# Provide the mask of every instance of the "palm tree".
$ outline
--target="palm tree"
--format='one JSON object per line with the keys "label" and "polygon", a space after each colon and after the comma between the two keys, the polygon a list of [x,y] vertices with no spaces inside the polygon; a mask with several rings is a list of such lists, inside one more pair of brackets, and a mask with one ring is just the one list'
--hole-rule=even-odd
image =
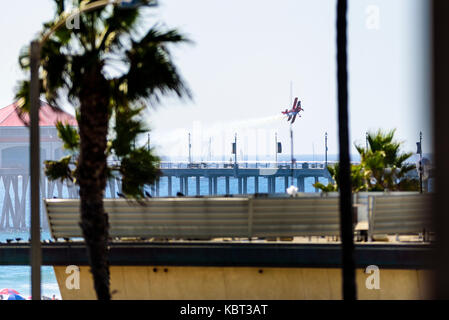
{"label": "palm tree", "polygon": [[[395,130],[385,132],[379,130],[375,132],[368,133],[368,146],[365,148],[359,145],[355,145],[361,157],[361,163],[358,165],[351,165],[351,184],[353,192],[366,191],[382,191],[386,190],[395,191],[417,191],[419,188],[419,180],[407,177],[407,173],[417,168],[414,164],[410,164],[405,161],[411,157],[412,153],[401,153],[400,150],[402,143],[394,140]],[[324,192],[339,191],[339,162],[327,168],[333,181],[326,186],[319,182],[313,185]]]}
{"label": "palm tree", "polygon": [[[326,185],[319,182],[313,184],[314,187],[319,189],[324,192],[335,192],[339,191],[339,163],[335,163],[335,164],[327,166],[327,169],[332,180]],[[366,186],[364,182],[363,169],[362,165],[351,165],[350,170],[351,183],[351,187],[353,192],[366,191]]]}
{"label": "palm tree", "polygon": [[368,145],[367,148],[357,145],[356,146],[361,158],[361,164],[364,170],[365,183],[370,191],[382,191],[386,190],[395,191],[405,191],[418,190],[418,180],[407,178],[406,174],[417,167],[413,164],[405,163],[412,155],[412,153],[401,153],[400,150],[402,143],[394,140],[395,130],[385,132],[379,129],[377,132],[369,132],[367,136]]}
{"label": "palm tree", "polygon": [[[123,180],[123,192],[134,197],[141,197],[144,183],[153,183],[157,176],[155,165],[157,158],[144,148],[135,148],[131,142],[144,130],[140,119],[136,120],[147,103],[156,104],[164,95],[174,94],[180,97],[191,97],[189,90],[180,76],[171,58],[168,45],[186,42],[186,38],[174,30],[162,30],[157,24],[148,28],[139,22],[139,8],[121,10],[116,7],[108,6],[103,9],[83,14],[80,18],[80,29],[59,28],[43,45],[41,63],[41,84],[42,92],[50,104],[55,104],[65,97],[78,110],[79,137],[70,127],[59,126],[59,134],[65,137],[64,142],[73,152],[72,157],[48,164],[50,177],[74,177],[79,185],[81,220],[80,224],[86,244],[96,292],[98,299],[110,300],[108,249],[108,218],[103,206],[103,197],[107,179],[112,170],[119,171]],[[55,0],[57,18],[44,25],[43,34],[56,23],[64,13],[64,7],[70,2],[75,8],[85,5],[92,1],[82,0]],[[17,95],[25,111],[29,109],[27,80],[19,84]],[[121,166],[108,168],[107,157],[112,154],[121,160]],[[26,49],[19,59],[23,69],[29,70],[29,58]],[[73,155],[79,156],[72,162]],[[114,130],[110,131],[110,123]]]}

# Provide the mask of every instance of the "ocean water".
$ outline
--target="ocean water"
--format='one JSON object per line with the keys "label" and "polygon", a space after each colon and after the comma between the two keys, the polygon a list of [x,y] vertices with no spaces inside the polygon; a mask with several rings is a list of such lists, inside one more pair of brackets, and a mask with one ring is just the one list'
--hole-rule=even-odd
{"label": "ocean water", "polygon": [[[25,299],[31,295],[31,271],[30,267],[24,266],[0,266],[0,289],[5,288],[11,288],[17,290]],[[61,296],[53,268],[49,266],[43,266],[41,270],[42,278],[42,288],[41,286],[42,295],[48,297],[55,295],[57,299],[61,299]],[[0,242],[4,242],[8,239],[20,238],[26,240],[30,238],[29,232],[16,232],[0,231]],[[209,195],[209,182],[208,178],[200,177],[200,195]],[[166,177],[162,177],[160,184],[160,189],[159,196],[168,196],[168,181]],[[218,178],[217,184],[218,194],[226,194],[225,178]],[[284,178],[276,178],[276,193],[285,193]],[[305,178],[305,192],[316,192],[312,185],[315,182],[313,178]],[[190,178],[188,183],[189,195],[196,195],[196,182],[195,178]],[[267,178],[260,178],[259,183],[259,193],[268,192]],[[230,193],[235,194],[238,192],[238,179],[230,178]],[[179,179],[173,177],[172,184],[172,195],[181,190]],[[247,188],[249,193],[254,193],[254,178],[248,178]],[[0,185],[0,208],[3,208],[4,187]],[[41,236],[42,240],[51,239],[50,232],[43,232]],[[320,182],[327,183],[327,178],[318,178]],[[26,215],[29,216],[29,201],[27,201],[27,206]],[[104,196],[111,197],[112,195],[109,189]],[[291,182],[289,179],[289,186]]]}
{"label": "ocean water", "polygon": [[[4,288],[9,288],[14,289],[19,292],[20,295],[27,298],[31,295],[31,268],[27,266],[0,266],[0,290]],[[41,269],[41,278],[42,282],[41,289],[42,295],[48,297],[53,297],[54,294],[57,299],[61,299],[59,288],[55,276],[53,267],[49,266],[43,266]],[[28,239],[30,236],[28,232],[12,232],[4,231],[0,233],[0,242],[6,242],[7,239],[13,239],[17,238]],[[42,240],[50,239],[51,237],[49,232],[43,232],[41,236]]]}

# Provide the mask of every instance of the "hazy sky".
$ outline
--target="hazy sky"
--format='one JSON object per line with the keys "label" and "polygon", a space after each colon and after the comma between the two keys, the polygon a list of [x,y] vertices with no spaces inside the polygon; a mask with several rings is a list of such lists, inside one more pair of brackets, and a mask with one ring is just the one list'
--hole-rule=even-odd
{"label": "hazy sky", "polygon": [[[148,10],[147,22],[152,23],[161,22],[170,27],[176,27],[195,42],[191,45],[183,45],[173,49],[175,61],[194,94],[193,102],[182,102],[167,98],[160,107],[149,113],[152,145],[156,146],[160,155],[187,155],[187,133],[192,132],[193,152],[197,159],[207,159],[210,138],[214,157],[224,152],[229,160],[234,133],[238,134],[239,152],[250,155],[269,153],[274,154],[274,135],[276,131],[286,153],[290,150],[288,122],[279,113],[290,105],[290,82],[293,88],[293,97],[298,96],[306,112],[294,123],[295,154],[322,154],[324,150],[324,132],[329,132],[329,153],[338,153],[337,125],[335,45],[335,0],[282,0],[278,1],[250,0],[241,1],[233,0],[160,0],[160,8]],[[351,0],[349,4],[349,22],[350,135],[351,143],[358,141],[363,144],[365,130],[397,128],[397,137],[405,142],[405,150],[415,151],[420,129],[424,136],[423,152],[429,152],[430,132],[427,115],[429,109],[427,56],[429,48],[426,0]],[[21,47],[33,37],[44,22],[53,16],[53,2],[49,0],[17,0],[2,6],[3,15],[0,24],[3,45],[0,51],[0,106],[5,106],[13,102],[13,88],[22,75],[17,66],[17,57]]]}

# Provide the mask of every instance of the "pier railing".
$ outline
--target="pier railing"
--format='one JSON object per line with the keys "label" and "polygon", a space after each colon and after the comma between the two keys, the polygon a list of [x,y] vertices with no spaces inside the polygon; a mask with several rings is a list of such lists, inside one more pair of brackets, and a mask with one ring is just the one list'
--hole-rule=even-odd
{"label": "pier railing", "polygon": [[[292,170],[290,162],[263,162],[255,161],[239,162],[236,167],[234,163],[216,161],[210,162],[163,162],[159,165],[162,171],[162,179],[153,186],[148,186],[148,191],[154,198],[162,195],[171,196],[180,192],[186,195],[204,195],[205,182],[207,186],[207,195],[230,194],[248,194],[264,192],[270,194],[274,194],[289,187],[292,183],[297,185],[300,192],[305,192],[305,179],[311,177],[317,182],[320,177],[329,178],[324,162],[296,162]],[[0,168],[0,230],[26,230],[29,225],[29,170],[22,168]],[[78,187],[69,182],[53,181],[48,180],[43,172],[41,172],[41,198],[78,198]],[[118,198],[121,193],[121,179],[111,179],[106,183],[105,198]],[[41,207],[41,218],[43,230],[47,228],[46,217]],[[233,181],[237,182],[233,188]]]}
{"label": "pier railing", "polygon": [[[337,236],[339,232],[338,204],[340,198],[333,196],[329,197],[277,198],[258,199],[253,197],[223,198],[171,198],[149,199],[141,203],[127,201],[123,199],[104,199],[104,206],[109,215],[110,231],[111,237],[121,237],[153,238],[151,237],[190,239],[188,238],[207,239],[223,237],[238,237],[242,238],[311,235],[322,235]],[[49,199],[45,201],[49,220],[51,233],[53,238],[76,238],[83,237],[79,225],[79,200]]]}
{"label": "pier railing", "polygon": [[[179,161],[175,162],[167,161],[160,161],[160,169],[176,169],[199,168],[222,169],[238,167],[239,168],[274,168],[289,169],[293,167],[294,169],[306,169],[310,168],[323,169],[325,168],[326,164],[322,161],[302,161],[294,162],[292,167],[291,161],[248,161],[238,162],[237,165],[233,162],[227,161],[194,161],[190,162],[186,161]],[[327,165],[331,165],[337,162],[334,161],[329,161]]]}

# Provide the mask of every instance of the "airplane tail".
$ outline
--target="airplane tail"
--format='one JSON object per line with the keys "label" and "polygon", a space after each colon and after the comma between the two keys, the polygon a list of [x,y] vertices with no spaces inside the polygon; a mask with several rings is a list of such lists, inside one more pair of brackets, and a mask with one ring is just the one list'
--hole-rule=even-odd
{"label": "airplane tail", "polygon": [[298,97],[295,97],[295,98],[292,108],[294,109],[296,107],[298,99]]}

